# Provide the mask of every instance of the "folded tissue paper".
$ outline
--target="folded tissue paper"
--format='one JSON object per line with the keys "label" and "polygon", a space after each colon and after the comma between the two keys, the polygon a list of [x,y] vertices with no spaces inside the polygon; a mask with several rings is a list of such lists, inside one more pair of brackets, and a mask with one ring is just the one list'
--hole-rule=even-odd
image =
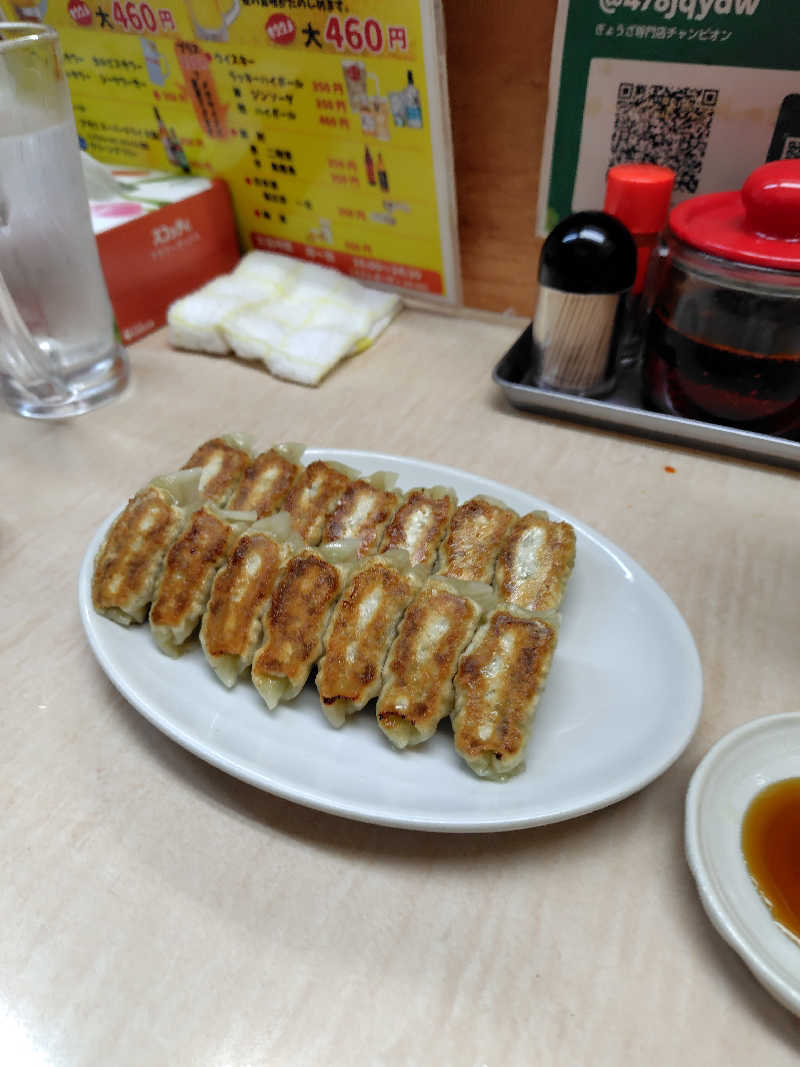
{"label": "folded tissue paper", "polygon": [[401,299],[395,294],[372,290],[337,271],[273,253],[253,251],[244,256],[232,273],[220,276],[170,306],[167,317],[169,341],[174,347],[217,354],[232,353],[243,359],[262,361],[275,376],[306,385],[316,385],[343,358],[365,350],[381,333],[401,308]]}

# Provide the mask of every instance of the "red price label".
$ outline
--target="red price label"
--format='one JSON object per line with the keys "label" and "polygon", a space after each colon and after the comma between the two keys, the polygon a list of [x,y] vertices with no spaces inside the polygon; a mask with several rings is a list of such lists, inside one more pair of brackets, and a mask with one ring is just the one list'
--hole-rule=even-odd
{"label": "red price label", "polygon": [[406,52],[408,48],[408,29],[402,25],[388,26],[385,33],[382,23],[371,17],[363,21],[357,16],[350,16],[342,19],[337,15],[330,15],[325,26],[324,39],[339,52],[346,51],[359,54],[365,51],[376,55],[381,53],[385,47],[391,52],[397,51]]}
{"label": "red price label", "polygon": [[75,23],[81,26],[89,26],[92,21],[92,15],[91,10],[85,0],[69,0],[68,7],[68,13]]}
{"label": "red price label", "polygon": [[266,23],[266,32],[272,42],[277,44],[284,45],[289,44],[295,39],[296,31],[296,27],[292,19],[286,15],[275,13],[270,16]]}
{"label": "red price label", "polygon": [[[120,26],[126,31],[137,34],[144,33],[155,33],[158,28],[155,13],[148,2],[137,3],[133,0],[128,0],[123,6],[123,0],[114,0],[112,7],[112,18],[116,25]],[[160,10],[159,14],[162,22],[162,29],[165,25],[165,16],[171,17],[171,12]],[[174,20],[171,21],[174,27]]]}

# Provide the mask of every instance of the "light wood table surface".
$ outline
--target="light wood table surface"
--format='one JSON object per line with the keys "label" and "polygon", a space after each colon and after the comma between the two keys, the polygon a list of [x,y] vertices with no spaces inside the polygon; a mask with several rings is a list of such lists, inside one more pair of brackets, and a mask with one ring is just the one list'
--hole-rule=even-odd
{"label": "light wood table surface", "polygon": [[[285,384],[251,365],[171,351],[160,333],[131,348],[134,385],[120,402],[77,420],[47,426],[0,413],[3,508],[0,516],[3,694],[0,1063],[13,1067],[242,1067],[296,1065],[738,1065],[797,1064],[800,1027],[759,985],[707,922],[684,858],[682,826],[685,791],[692,771],[714,741],[749,718],[798,709],[798,477],[786,471],[513,412],[490,381],[491,368],[518,332],[514,323],[447,317],[406,310],[373,349],[342,366],[316,390]],[[264,794],[203,763],[163,736],[120,697],[98,667],[84,638],[75,601],[78,565],[99,522],[154,474],[181,464],[199,441],[232,427],[251,432],[264,446],[275,440],[384,451],[453,465],[530,492],[579,517],[633,556],[670,594],[694,634],[704,668],[705,696],[701,725],[681,759],[645,790],[601,812],[549,827],[486,835],[424,834],[347,821]]]}

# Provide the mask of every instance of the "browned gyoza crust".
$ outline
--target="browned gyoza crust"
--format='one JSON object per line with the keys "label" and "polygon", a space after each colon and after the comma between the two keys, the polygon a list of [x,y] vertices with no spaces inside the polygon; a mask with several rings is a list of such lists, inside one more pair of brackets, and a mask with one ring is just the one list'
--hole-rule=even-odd
{"label": "browned gyoza crust", "polygon": [[548,674],[557,639],[557,624],[555,620],[532,617],[523,612],[497,608],[476,635],[460,662],[455,678],[455,706],[453,721],[456,749],[477,773],[483,776],[501,777],[521,765],[535,707]]}
{"label": "browned gyoza crust", "polygon": [[464,580],[491,583],[497,557],[501,549],[511,524],[516,517],[513,511],[481,497],[475,497],[460,505],[453,515],[447,535],[440,548],[440,562],[439,573]]}
{"label": "browned gyoza crust", "polygon": [[247,467],[242,479],[228,505],[231,510],[255,511],[259,518],[274,513],[282,508],[294,483],[301,472],[302,468],[281,455],[276,449],[270,449],[258,455]]}
{"label": "browned gyoza crust", "polygon": [[[346,589],[335,610],[326,642],[325,655],[320,664],[316,681],[323,705],[331,705],[341,701],[350,702],[355,710],[363,707],[380,689],[382,667],[398,621],[413,596],[415,587],[412,579],[376,560],[356,574]],[[366,620],[361,617],[364,605],[374,600],[375,607]]]}
{"label": "browned gyoza crust", "polygon": [[323,533],[327,515],[336,506],[350,483],[350,477],[323,461],[314,461],[302,471],[292,488],[285,503],[285,507],[291,517],[295,528],[307,543],[312,546],[319,544]]}
{"label": "browned gyoza crust", "polygon": [[410,605],[400,624],[384,668],[384,683],[377,701],[376,715],[379,725],[399,747],[424,741],[434,733],[439,722],[451,710],[453,695],[452,681],[460,655],[474,632],[481,610],[473,600],[450,591],[435,578],[430,580]]}
{"label": "browned gyoza crust", "polygon": [[386,530],[380,551],[384,552],[397,548],[408,550],[412,565],[423,564],[429,568],[433,566],[438,547],[445,535],[455,509],[455,499],[449,495],[435,496],[422,487],[411,490],[394,515]]}
{"label": "browned gyoza crust", "polygon": [[322,635],[331,610],[341,590],[342,580],[337,568],[313,551],[304,551],[290,560],[274,589],[270,605],[264,619],[265,640],[255,657],[252,671],[254,680],[268,675],[296,680],[308,670],[322,652]]}
{"label": "browned gyoza crust", "polygon": [[231,526],[208,510],[201,508],[192,515],[186,528],[168,551],[164,569],[150,613],[150,621],[153,626],[176,628],[183,626],[191,613],[196,612],[199,599],[204,605],[208,589],[219,566],[225,561],[232,532]]}
{"label": "browned gyoza crust", "polygon": [[397,508],[401,494],[377,488],[364,479],[358,479],[347,487],[339,502],[328,517],[322,542],[328,543],[348,538],[356,538],[360,540],[359,554],[363,556],[376,552],[386,526]]}
{"label": "browned gyoza crust", "polygon": [[213,438],[200,445],[184,465],[184,469],[199,467],[203,469],[200,485],[200,490],[203,495],[220,506],[225,506],[239,484],[251,460],[249,453],[242,449],[238,448],[221,438]]}
{"label": "browned gyoza crust", "polygon": [[202,639],[205,652],[211,658],[223,656],[242,657],[253,640],[252,632],[254,624],[261,616],[283,565],[283,552],[275,539],[263,533],[252,534],[245,532],[239,539],[228,562],[216,575],[202,627]]}
{"label": "browned gyoza crust", "polygon": [[552,521],[543,512],[533,512],[518,519],[511,528],[497,561],[495,583],[499,600],[537,612],[545,613],[557,610],[563,598],[574,563],[576,543],[574,529],[569,523]]}
{"label": "browned gyoza crust", "polygon": [[96,560],[92,584],[92,599],[96,610],[102,613],[112,612],[121,622],[127,616],[134,621],[143,621],[166,551],[179,532],[183,519],[183,511],[164,490],[150,486],[137,493],[114,522]]}

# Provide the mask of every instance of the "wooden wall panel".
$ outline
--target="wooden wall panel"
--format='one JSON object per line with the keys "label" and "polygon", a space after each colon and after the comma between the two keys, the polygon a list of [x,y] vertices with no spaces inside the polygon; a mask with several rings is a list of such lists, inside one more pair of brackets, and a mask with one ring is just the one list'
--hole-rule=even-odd
{"label": "wooden wall panel", "polygon": [[550,53],[557,0],[444,0],[448,71],[459,220],[459,234],[465,306],[497,311],[512,310],[529,318],[535,307],[536,276],[541,241],[535,237],[536,206],[546,110]]}

